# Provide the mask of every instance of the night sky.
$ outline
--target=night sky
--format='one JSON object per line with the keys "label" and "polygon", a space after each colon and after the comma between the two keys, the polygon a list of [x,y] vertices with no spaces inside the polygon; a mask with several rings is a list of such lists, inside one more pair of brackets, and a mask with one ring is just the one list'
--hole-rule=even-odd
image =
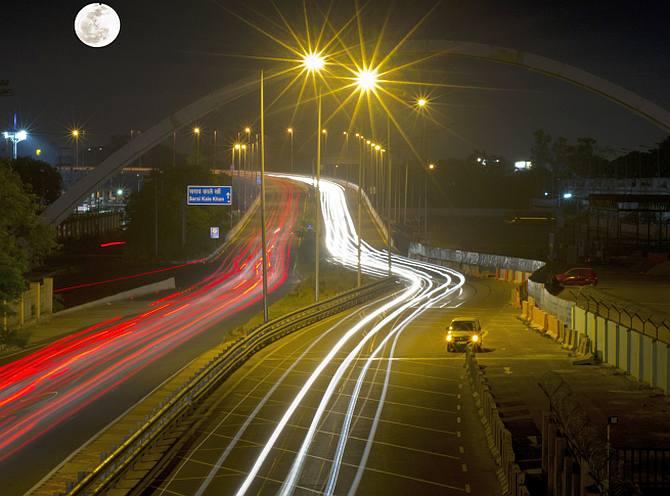
{"label": "night sky", "polygon": [[[10,79],[15,96],[0,98],[0,128],[9,128],[13,111],[38,140],[66,142],[67,128],[76,125],[86,128],[89,143],[105,144],[112,135],[127,134],[133,129],[144,129],[211,90],[257,73],[262,64],[269,69],[274,63],[229,56],[236,54],[261,55],[268,53],[285,56],[287,52],[234,17],[227,9],[250,18],[263,27],[271,26],[259,13],[275,19],[270,2],[257,0],[241,2],[195,0],[191,1],[111,0],[107,3],[119,13],[122,25],[118,39],[107,48],[93,49],[81,44],[73,30],[74,16],[88,2],[61,0],[49,2],[17,1],[3,4],[0,25],[3,50],[0,79]],[[443,1],[412,38],[482,42],[528,51],[582,68],[635,92],[665,108],[670,108],[670,68],[668,23],[670,8],[666,2],[525,2],[513,1]],[[439,118],[452,132],[431,129],[435,157],[466,156],[476,147],[514,160],[528,157],[532,130],[544,127],[549,133],[568,137],[591,136],[614,150],[655,144],[667,134],[640,118],[597,95],[519,68],[449,56],[421,66],[422,70],[411,75],[449,83],[496,88],[492,90],[437,89],[432,92]],[[372,39],[390,10],[387,38],[396,39],[435,4],[424,0],[388,2],[372,0],[364,13],[366,34]],[[204,129],[231,129],[255,122],[256,99],[250,97],[202,121]],[[291,113],[278,112],[268,117],[268,134],[282,135]],[[333,3],[335,24],[353,14],[353,1],[343,0]],[[292,20],[301,12],[302,2],[278,1],[282,11]],[[313,125],[309,114],[303,112],[294,126],[303,130]],[[330,123],[333,129],[344,129],[343,117]],[[329,2],[320,2],[321,9],[327,10]],[[416,89],[406,89],[407,96],[416,93]],[[403,118],[409,128],[413,119]]]}

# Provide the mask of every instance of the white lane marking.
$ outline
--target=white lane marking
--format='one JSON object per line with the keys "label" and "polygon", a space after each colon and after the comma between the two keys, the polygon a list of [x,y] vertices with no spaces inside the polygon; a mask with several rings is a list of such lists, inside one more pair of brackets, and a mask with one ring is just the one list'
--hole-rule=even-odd
{"label": "white lane marking", "polygon": [[[372,442],[376,445],[394,448],[444,458],[455,460],[462,460],[461,456],[452,455],[445,453],[402,445],[385,441],[380,441],[376,439]],[[330,437],[339,436],[339,431],[320,429],[316,433]],[[255,420],[262,424],[277,424],[271,419],[257,417]],[[226,439],[232,439],[235,437],[217,432],[212,434],[212,437]],[[242,437],[239,441],[248,443],[255,446],[262,446],[263,443],[250,440]],[[350,434],[349,439],[360,442],[366,442],[368,438],[364,438]],[[307,430],[307,427],[296,424],[287,424],[289,428],[300,430]],[[207,448],[199,447],[198,451],[220,451],[219,447]],[[225,426],[234,427],[242,425],[240,422],[233,424],[227,424]],[[206,431],[200,431],[200,433],[206,433]]]}

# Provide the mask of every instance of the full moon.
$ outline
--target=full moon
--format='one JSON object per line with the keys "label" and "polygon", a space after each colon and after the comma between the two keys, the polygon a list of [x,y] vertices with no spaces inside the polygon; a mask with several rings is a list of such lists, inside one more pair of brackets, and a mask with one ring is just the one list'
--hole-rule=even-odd
{"label": "full moon", "polygon": [[74,22],[74,29],[80,41],[89,46],[97,48],[107,46],[115,40],[120,31],[120,19],[115,10],[106,4],[98,3],[92,3],[82,8],[77,15]]}

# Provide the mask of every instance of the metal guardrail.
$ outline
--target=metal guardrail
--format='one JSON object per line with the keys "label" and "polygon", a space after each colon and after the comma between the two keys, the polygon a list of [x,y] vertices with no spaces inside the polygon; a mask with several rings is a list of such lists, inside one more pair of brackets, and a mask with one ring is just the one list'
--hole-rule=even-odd
{"label": "metal guardrail", "polygon": [[71,485],[65,494],[69,496],[103,494],[141,456],[145,449],[153,445],[160,436],[193,411],[196,405],[226,378],[257,352],[278,339],[330,316],[369,300],[388,290],[396,284],[396,278],[389,277],[371,284],[349,291],[315,304],[300,309],[255,328],[247,335],[231,343],[196,374],[178,392],[161,404],[140,428],[109,454],[90,473],[80,473],[80,479]]}

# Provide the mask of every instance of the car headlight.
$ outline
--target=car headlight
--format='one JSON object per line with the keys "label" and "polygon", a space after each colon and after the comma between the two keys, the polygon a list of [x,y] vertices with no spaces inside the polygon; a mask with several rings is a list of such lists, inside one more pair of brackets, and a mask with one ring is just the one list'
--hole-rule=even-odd
{"label": "car headlight", "polygon": [[448,342],[451,342],[453,340],[453,336],[450,334],[448,334],[446,338],[447,343]]}
{"label": "car headlight", "polygon": [[479,341],[479,336],[475,334],[471,337],[471,341],[475,343]]}

